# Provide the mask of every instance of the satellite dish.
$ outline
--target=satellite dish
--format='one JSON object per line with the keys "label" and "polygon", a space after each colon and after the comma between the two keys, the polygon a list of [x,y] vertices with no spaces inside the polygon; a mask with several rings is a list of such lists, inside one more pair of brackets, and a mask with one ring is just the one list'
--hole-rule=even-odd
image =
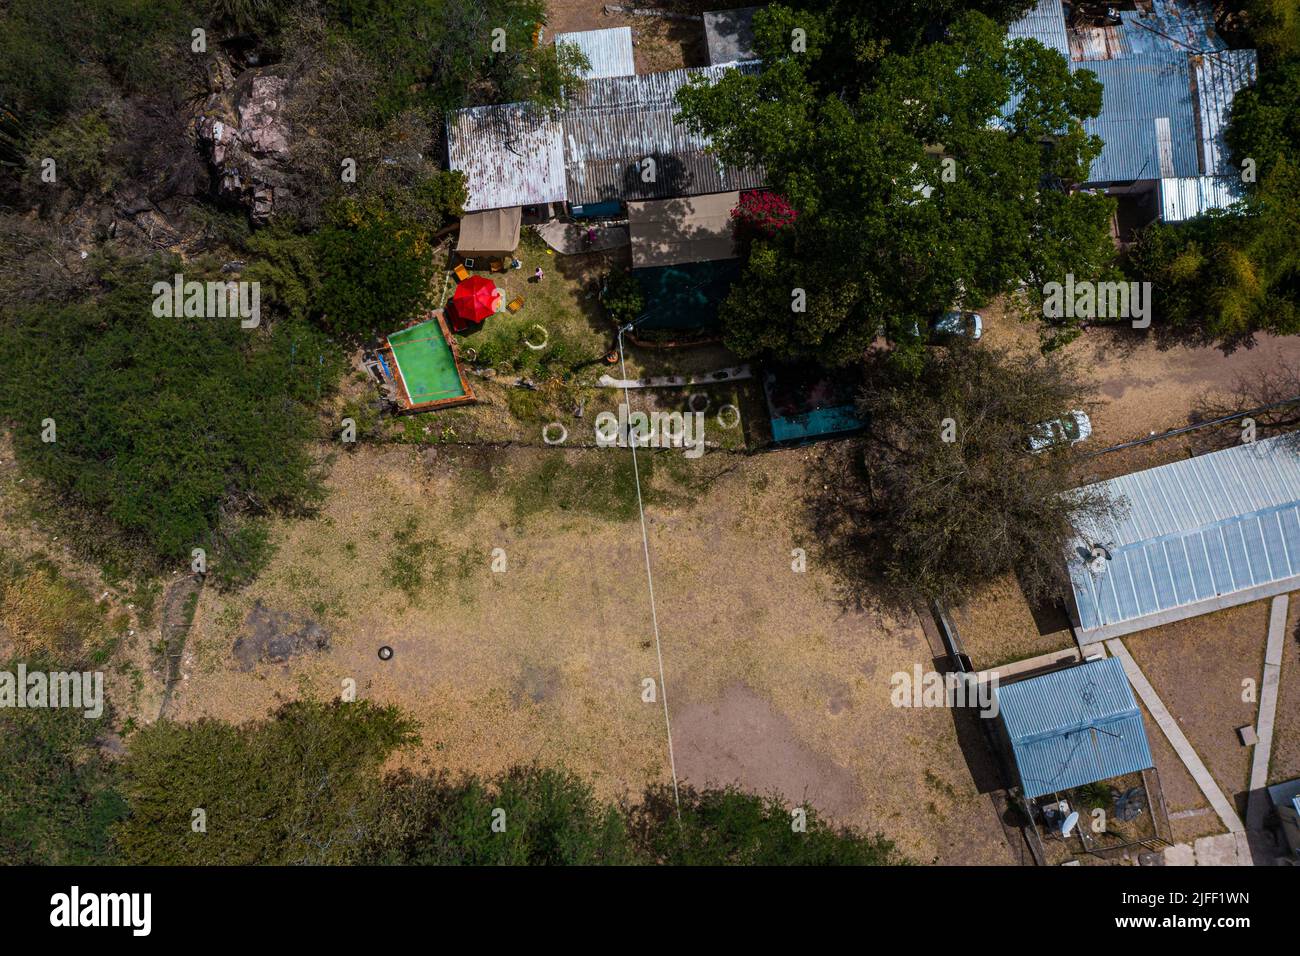
{"label": "satellite dish", "polygon": [[1078,822],[1080,814],[1076,811],[1072,811],[1065,819],[1061,826],[1061,836],[1068,837]]}
{"label": "satellite dish", "polygon": [[1093,544],[1089,551],[1087,562],[1087,566],[1090,572],[1096,574],[1100,574],[1105,570],[1106,562],[1111,560],[1111,555],[1108,549],[1102,544]]}

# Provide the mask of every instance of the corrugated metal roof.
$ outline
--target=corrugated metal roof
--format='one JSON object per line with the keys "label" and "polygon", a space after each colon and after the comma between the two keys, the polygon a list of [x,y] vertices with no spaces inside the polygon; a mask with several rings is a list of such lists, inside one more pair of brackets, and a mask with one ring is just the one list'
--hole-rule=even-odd
{"label": "corrugated metal roof", "polygon": [[1202,214],[1209,210],[1226,208],[1243,196],[1239,176],[1197,176],[1197,177],[1163,178],[1160,182],[1161,220],[1165,222],[1181,222]]}
{"label": "corrugated metal roof", "polygon": [[994,688],[1000,716],[1009,737],[1025,796],[1030,799],[1153,767],[1153,763],[1141,715],[1119,659],[1107,658]]}
{"label": "corrugated metal roof", "polygon": [[[1128,513],[1099,527],[1083,527],[1068,564],[1082,639],[1089,639],[1087,632],[1126,623],[1125,631],[1141,629],[1141,619],[1180,608],[1187,609],[1204,602],[1222,603],[1223,596],[1300,577],[1300,456],[1293,436],[1279,436],[1112,479],[1095,486],[1128,503]],[[1111,556],[1097,573],[1089,570],[1085,556],[1095,543],[1107,547]]]}
{"label": "corrugated metal roof", "polygon": [[1232,165],[1230,153],[1224,139],[1230,111],[1236,93],[1252,84],[1257,76],[1257,55],[1255,50],[1230,50],[1191,57],[1196,83],[1199,130],[1202,154],[1201,171],[1208,175],[1230,176],[1240,174]]}
{"label": "corrugated metal roof", "polygon": [[635,72],[631,27],[623,27],[557,34],[554,40],[557,46],[568,45],[578,48],[586,57],[590,66],[583,74],[586,79],[631,75]]}
{"label": "corrugated metal roof", "polygon": [[1038,0],[1040,1],[1020,18],[1009,25],[1007,33],[1009,39],[1034,39],[1051,49],[1057,50],[1068,60],[1070,56],[1069,42],[1066,31],[1062,0]]}
{"label": "corrugated metal roof", "polygon": [[1226,49],[1226,44],[1215,32],[1213,6],[1210,0],[1152,0],[1150,12],[1132,11],[1120,12],[1130,46],[1136,55],[1148,50],[1162,49],[1186,53]]}
{"label": "corrugated metal roof", "polygon": [[[1090,169],[1088,182],[1112,182],[1159,178],[1163,175],[1194,176],[1200,173],[1189,63],[1185,54],[1167,53],[1116,60],[1106,60],[1072,64],[1072,71],[1091,70],[1103,84],[1103,105],[1100,117],[1084,121],[1086,130],[1101,137],[1106,145]],[[1157,119],[1167,119],[1170,132],[1166,168],[1162,169]]]}
{"label": "corrugated metal roof", "polygon": [[471,211],[561,201],[565,199],[564,165],[560,124],[554,113],[526,104],[508,104],[464,109],[449,114],[447,130],[450,169],[465,172],[468,195],[464,210]]}
{"label": "corrugated metal roof", "polygon": [[[562,116],[568,201],[581,204],[611,199],[653,199],[755,188],[765,183],[763,169],[724,167],[710,150],[710,140],[675,122],[677,91],[694,77],[704,77],[714,84],[729,68],[757,74],[759,63],[684,69],[645,75],[591,80],[573,95]],[[641,164],[647,157],[655,160],[653,181],[644,181]]]}
{"label": "corrugated metal roof", "polygon": [[[1060,53],[1069,62],[1070,50],[1065,26],[1062,0],[1041,0],[1020,18],[1009,25],[1007,32],[1007,41],[1033,39]],[[1023,97],[1016,92],[1002,108],[1001,113],[1004,118],[1009,118],[1019,105]]]}

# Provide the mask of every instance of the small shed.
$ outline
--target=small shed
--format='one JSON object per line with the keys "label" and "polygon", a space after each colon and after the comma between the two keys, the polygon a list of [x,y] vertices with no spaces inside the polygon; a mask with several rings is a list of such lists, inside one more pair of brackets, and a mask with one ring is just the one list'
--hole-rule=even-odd
{"label": "small shed", "polygon": [[633,268],[647,268],[732,259],[738,256],[730,216],[739,201],[739,192],[726,192],[683,198],[627,203]]}
{"label": "small shed", "polygon": [[1000,723],[1010,748],[1025,798],[1032,799],[1151,768],[1153,763],[1142,717],[1119,658],[1095,660],[994,688]]}
{"label": "small shed", "polygon": [[492,255],[501,256],[510,255],[519,245],[522,211],[519,206],[478,212],[468,213],[461,220],[456,252],[463,257],[488,256]]}
{"label": "small shed", "polygon": [[710,64],[715,65],[757,59],[753,19],[758,7],[752,6],[729,10],[704,12],[703,19]]}
{"label": "small shed", "polygon": [[581,50],[590,66],[583,74],[584,79],[635,75],[635,69],[631,27],[622,27],[556,34],[556,47],[567,46]]}

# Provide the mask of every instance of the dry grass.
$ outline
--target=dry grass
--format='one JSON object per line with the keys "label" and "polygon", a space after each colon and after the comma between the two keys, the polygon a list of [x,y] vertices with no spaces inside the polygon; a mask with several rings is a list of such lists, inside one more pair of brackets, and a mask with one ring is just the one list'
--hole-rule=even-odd
{"label": "dry grass", "polygon": [[[176,717],[249,718],[304,692],[333,697],[350,677],[365,697],[401,704],[422,721],[424,742],[408,761],[489,773],[515,761],[561,762],[595,782],[602,797],[617,797],[670,778],[662,701],[642,702],[643,680],[660,680],[638,519],[627,507],[626,451],[464,450],[442,448],[431,458],[404,448],[340,456],[330,477],[331,496],[317,519],[278,525],[279,555],[258,584],[235,596],[205,591],[190,639]],[[679,776],[699,784],[729,782],[819,804],[838,820],[894,835],[917,860],[1011,862],[999,825],[975,787],[947,711],[899,710],[889,704],[890,676],[932,659],[917,620],[840,606],[835,571],[812,558],[806,573],[792,571],[790,552],[804,534],[801,508],[812,451],[742,459],[710,454],[688,466],[678,453],[641,454],[658,615]],[[242,674],[232,664],[230,649],[256,599],[268,607],[319,619],[331,633],[332,650]],[[429,547],[423,578],[406,593],[386,576],[395,543],[411,517]],[[496,547],[507,555],[506,573],[489,568]],[[396,650],[392,661],[379,661],[375,650],[386,643]]]}
{"label": "dry grass", "polygon": [[967,654],[976,668],[983,670],[1071,647],[1074,642],[1064,621],[1047,620],[1041,629],[1032,611],[1013,575],[1008,575],[983,589],[963,605],[949,609],[951,618],[959,633]]}

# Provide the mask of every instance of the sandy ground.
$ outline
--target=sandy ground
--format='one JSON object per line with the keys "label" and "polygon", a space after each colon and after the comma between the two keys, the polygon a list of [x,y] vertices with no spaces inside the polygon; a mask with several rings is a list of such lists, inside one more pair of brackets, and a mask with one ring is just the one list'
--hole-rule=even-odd
{"label": "sandy ground", "polygon": [[968,656],[978,671],[1072,647],[1074,642],[1066,620],[1058,615],[1051,615],[1041,621],[1037,620],[1013,575],[1009,575],[985,588],[959,607],[950,608],[950,618],[957,629]]}
{"label": "sandy ground", "polygon": [[[504,489],[552,451],[517,449],[472,455],[443,448],[431,463],[410,449],[363,450],[339,458],[330,477],[331,496],[318,518],[278,526],[278,558],[258,583],[237,596],[205,591],[186,652],[186,679],[174,703],[176,718],[248,719],[304,692],[335,697],[350,678],[362,696],[407,707],[422,724],[423,744],[406,761],[489,773],[516,761],[562,762],[594,783],[605,799],[637,794],[646,784],[670,780],[668,745],[639,523],[634,511],[615,520],[574,509],[546,508],[522,517]],[[976,786],[950,711],[896,708],[889,701],[892,673],[931,667],[931,653],[918,622],[873,609],[845,609],[837,599],[836,572],[810,553],[806,572],[791,568],[810,451],[716,462],[717,477],[705,494],[659,498],[646,515],[678,778],[698,785],[734,783],[796,803],[806,800],[837,821],[890,834],[916,861],[1013,863],[988,797]],[[322,623],[331,648],[241,672],[231,650],[257,600],[269,608]],[[410,514],[436,546],[421,558],[429,574],[412,599],[386,582],[395,528]],[[505,549],[508,571],[490,571],[492,549]],[[582,455],[630,454],[612,449],[565,454],[576,468]],[[671,485],[670,469],[658,466],[652,484]],[[644,680],[655,681],[656,700],[643,702]],[[385,643],[396,652],[386,663],[375,652]]]}

